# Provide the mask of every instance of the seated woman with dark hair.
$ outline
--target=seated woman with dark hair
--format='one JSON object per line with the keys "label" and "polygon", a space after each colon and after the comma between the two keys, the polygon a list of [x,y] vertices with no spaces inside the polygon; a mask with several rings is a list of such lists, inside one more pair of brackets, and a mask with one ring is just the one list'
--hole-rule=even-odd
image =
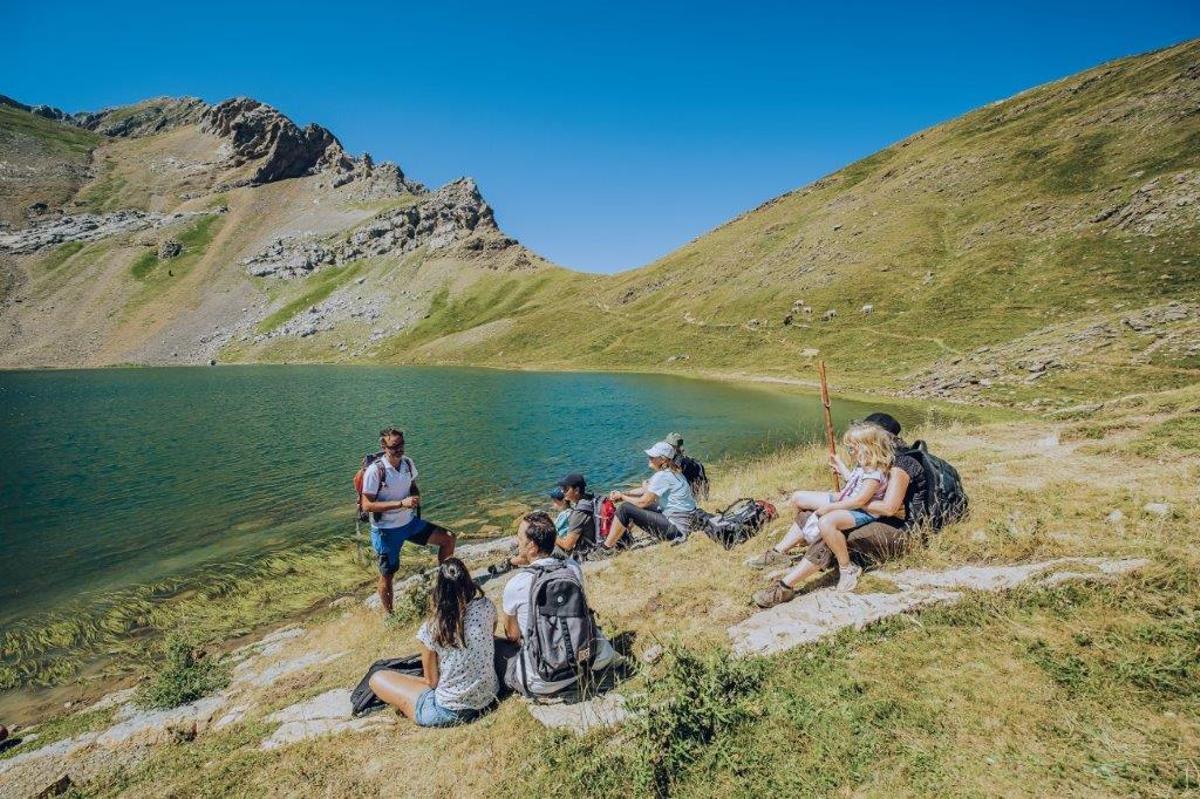
{"label": "seated woman with dark hair", "polygon": [[461,560],[452,556],[439,565],[432,595],[432,612],[417,633],[422,658],[423,676],[418,677],[385,670],[375,672],[368,683],[378,697],[421,726],[442,727],[470,722],[495,703],[499,687],[493,661],[496,608],[475,583]]}

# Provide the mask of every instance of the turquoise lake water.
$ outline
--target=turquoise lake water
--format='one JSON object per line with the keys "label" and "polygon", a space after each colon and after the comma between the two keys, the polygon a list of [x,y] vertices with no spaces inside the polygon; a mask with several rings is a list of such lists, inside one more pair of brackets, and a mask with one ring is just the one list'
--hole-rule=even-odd
{"label": "turquoise lake water", "polygon": [[[447,521],[476,516],[491,503],[534,501],[565,471],[579,470],[600,488],[628,480],[646,471],[643,449],[673,429],[685,435],[688,451],[709,463],[821,437],[820,405],[816,398],[785,390],[651,375],[578,373],[525,373],[467,369],[398,367],[252,366],[244,367],[92,370],[0,373],[0,408],[4,455],[0,462],[0,626],[82,598],[289,547],[353,531],[351,478],[363,453],[376,449],[378,429],[392,423],[408,430],[408,451],[419,469],[427,518]],[[837,400],[834,413],[839,424],[877,408]]]}

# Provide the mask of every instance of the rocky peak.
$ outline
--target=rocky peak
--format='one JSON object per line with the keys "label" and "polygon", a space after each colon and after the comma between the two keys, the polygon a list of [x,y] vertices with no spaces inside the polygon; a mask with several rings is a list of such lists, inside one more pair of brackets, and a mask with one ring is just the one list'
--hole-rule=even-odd
{"label": "rocky peak", "polygon": [[[264,250],[242,261],[252,276],[302,277],[318,269],[366,258],[405,254],[424,246],[430,253],[455,249],[465,257],[483,253],[495,254],[517,245],[516,241],[502,234],[495,221],[492,209],[483,198],[473,179],[460,178],[427,195],[415,205],[382,212],[347,235],[316,237],[308,235],[288,236],[275,240]],[[526,259],[515,265],[521,269],[529,265]]]}
{"label": "rocky peak", "polygon": [[325,171],[350,172],[355,165],[333,134],[321,126],[310,124],[302,129],[277,110],[252,98],[239,97],[225,101],[204,111],[200,120],[202,130],[228,140],[232,148],[231,166],[237,167],[252,161],[260,162],[251,176],[239,185],[259,185],[278,180],[309,175]]}
{"label": "rocky peak", "polygon": [[133,105],[105,109],[98,112],[82,112],[58,118],[75,125],[111,137],[137,137],[153,135],[185,125],[197,123],[209,106],[197,97],[170,98],[164,97],[141,102]]}

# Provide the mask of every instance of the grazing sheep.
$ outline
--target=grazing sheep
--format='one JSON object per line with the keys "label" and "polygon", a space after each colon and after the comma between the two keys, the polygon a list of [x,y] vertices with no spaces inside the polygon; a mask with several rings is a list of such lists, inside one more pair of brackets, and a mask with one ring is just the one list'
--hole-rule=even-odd
{"label": "grazing sheep", "polygon": [[864,315],[870,315],[873,311],[873,304],[864,304],[861,309],[861,313]]}
{"label": "grazing sheep", "polygon": [[837,313],[836,309],[831,308],[826,311],[822,316],[822,321],[829,321],[836,317]]}

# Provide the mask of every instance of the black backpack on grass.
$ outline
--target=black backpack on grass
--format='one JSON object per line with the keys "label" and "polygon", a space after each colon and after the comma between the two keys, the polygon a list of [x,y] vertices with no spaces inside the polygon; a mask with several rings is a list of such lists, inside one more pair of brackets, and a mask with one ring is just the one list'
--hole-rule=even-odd
{"label": "black backpack on grass", "polygon": [[749,498],[743,498],[737,500],[718,514],[705,516],[700,526],[710,538],[728,550],[754,536],[777,515],[776,508],[770,503]]}
{"label": "black backpack on grass", "polygon": [[926,489],[922,518],[910,520],[911,524],[922,525],[934,532],[940,531],[943,527],[966,517],[969,507],[969,500],[958,472],[951,464],[929,453],[925,441],[919,440],[901,452],[914,458],[921,464],[925,475]]}

